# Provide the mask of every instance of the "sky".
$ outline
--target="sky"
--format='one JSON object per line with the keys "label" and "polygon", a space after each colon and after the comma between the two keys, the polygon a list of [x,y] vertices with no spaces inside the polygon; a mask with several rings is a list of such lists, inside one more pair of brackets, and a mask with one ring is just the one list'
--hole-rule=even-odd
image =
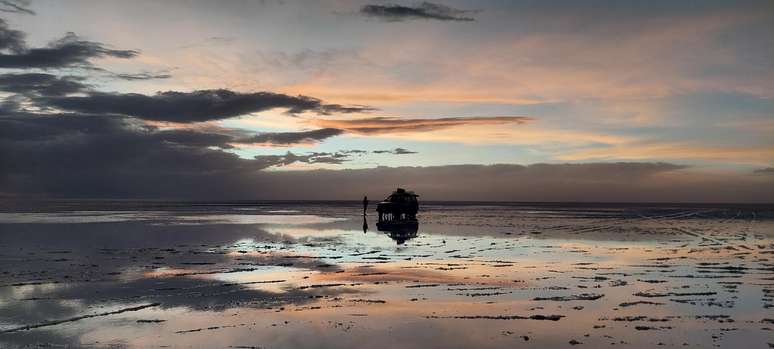
{"label": "sky", "polygon": [[393,187],[405,186],[432,200],[565,201],[774,202],[774,2],[768,1],[445,1],[441,2],[377,1],[82,1],[0,0],[0,198],[141,198],[214,200],[237,199],[351,199],[386,196]]}

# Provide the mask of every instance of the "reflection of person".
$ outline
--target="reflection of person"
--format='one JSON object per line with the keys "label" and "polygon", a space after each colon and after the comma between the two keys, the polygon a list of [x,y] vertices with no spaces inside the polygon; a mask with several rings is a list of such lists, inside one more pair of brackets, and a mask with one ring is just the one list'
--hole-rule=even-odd
{"label": "reflection of person", "polygon": [[368,200],[367,196],[364,196],[363,201],[363,215],[365,216],[367,211],[368,201]]}

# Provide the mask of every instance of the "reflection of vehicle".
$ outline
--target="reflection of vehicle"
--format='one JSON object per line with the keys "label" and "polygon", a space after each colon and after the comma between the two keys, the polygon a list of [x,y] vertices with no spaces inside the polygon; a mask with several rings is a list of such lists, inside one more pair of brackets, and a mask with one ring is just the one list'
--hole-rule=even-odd
{"label": "reflection of vehicle", "polygon": [[396,241],[399,246],[408,240],[417,237],[418,227],[418,222],[415,220],[405,220],[403,221],[383,221],[377,223],[377,229],[382,232],[386,233],[390,238]]}
{"label": "reflection of vehicle", "polygon": [[395,221],[416,220],[416,216],[419,207],[417,199],[418,195],[411,191],[407,191],[402,188],[398,188],[394,192],[383,201],[377,204],[377,209],[379,222],[386,221]]}

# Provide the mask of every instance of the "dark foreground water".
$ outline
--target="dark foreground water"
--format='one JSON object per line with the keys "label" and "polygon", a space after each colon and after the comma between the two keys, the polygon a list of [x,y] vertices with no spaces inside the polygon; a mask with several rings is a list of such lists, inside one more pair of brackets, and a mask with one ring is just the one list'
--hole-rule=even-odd
{"label": "dark foreground water", "polygon": [[774,208],[765,206],[617,205],[515,205],[427,204],[422,208],[418,230],[378,231],[372,211],[364,222],[360,205],[338,203],[210,204],[111,202],[5,203],[0,210],[0,347],[175,348],[436,348],[689,347],[770,348],[774,342]]}

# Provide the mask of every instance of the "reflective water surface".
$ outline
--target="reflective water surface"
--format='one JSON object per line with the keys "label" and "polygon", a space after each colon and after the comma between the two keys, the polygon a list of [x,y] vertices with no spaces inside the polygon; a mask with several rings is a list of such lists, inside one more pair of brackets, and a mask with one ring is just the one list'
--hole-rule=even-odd
{"label": "reflective water surface", "polygon": [[423,204],[418,227],[377,227],[375,216],[363,217],[360,203],[230,203],[212,204],[108,202],[3,203],[0,218],[0,347],[232,348],[393,348],[630,347],[769,347],[774,341],[774,208],[765,206],[450,204]]}

